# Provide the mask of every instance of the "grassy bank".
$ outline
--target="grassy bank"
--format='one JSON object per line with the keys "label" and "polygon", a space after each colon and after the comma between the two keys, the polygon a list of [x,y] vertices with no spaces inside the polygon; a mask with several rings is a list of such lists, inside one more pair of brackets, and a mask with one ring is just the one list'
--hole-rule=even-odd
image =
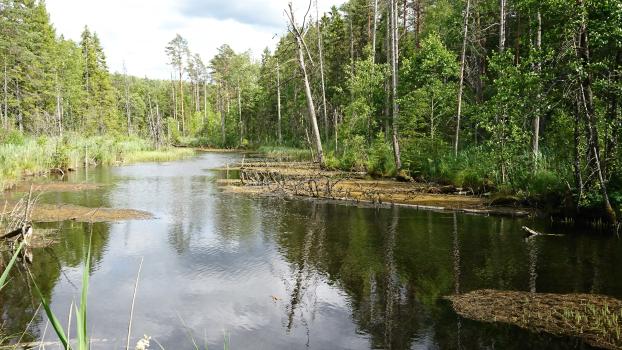
{"label": "grassy bank", "polygon": [[18,133],[13,133],[0,137],[0,189],[7,189],[14,185],[25,176],[44,175],[49,173],[55,169],[67,170],[80,168],[86,165],[113,165],[125,163],[149,161],[165,161],[182,158],[193,154],[194,150],[169,147],[155,149],[149,141],[134,137],[115,138],[106,136],[86,137],[76,134],[66,135],[62,137],[26,137]]}
{"label": "grassy bank", "polygon": [[[544,212],[560,218],[579,217],[597,221],[603,214],[601,193],[594,189],[578,194],[572,189],[570,184],[574,183],[572,169],[562,165],[568,163],[544,152],[539,158],[536,165],[531,160],[532,154],[524,154],[520,161],[516,159],[507,160],[505,169],[500,169],[498,160],[491,156],[492,151],[483,146],[464,149],[455,157],[451,145],[440,142],[429,142],[425,140],[414,142],[405,142],[402,146],[403,175],[411,176],[416,182],[434,184],[439,188],[448,187],[460,188],[463,192],[485,196],[491,199],[491,203],[506,206],[521,206],[537,208]],[[375,177],[396,177],[396,169],[391,146],[381,135],[368,145],[364,138],[356,136],[345,141],[343,146],[336,152],[332,149],[325,150],[325,164],[328,169],[348,171],[366,172]],[[257,149],[271,158],[296,160],[311,160],[311,151],[293,148],[263,146]],[[610,200],[621,216],[622,205],[622,177],[618,174],[613,174],[608,182]]]}

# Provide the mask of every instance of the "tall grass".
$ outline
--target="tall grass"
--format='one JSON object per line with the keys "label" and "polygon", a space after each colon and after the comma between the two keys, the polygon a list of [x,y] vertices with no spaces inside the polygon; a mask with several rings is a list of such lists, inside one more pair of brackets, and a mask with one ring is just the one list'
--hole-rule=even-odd
{"label": "tall grass", "polygon": [[307,161],[312,160],[312,152],[308,149],[302,149],[283,146],[262,146],[257,149],[257,151],[266,155],[267,157],[272,158],[287,160],[298,161]]}
{"label": "tall grass", "polygon": [[25,137],[20,134],[14,134],[9,137],[0,138],[0,190],[5,189],[16,183],[23,176],[46,174],[52,169],[80,168],[86,165],[111,165],[123,163],[149,161],[167,161],[192,155],[194,151],[190,149],[167,147],[156,150],[149,141],[134,137],[115,138],[105,136],[91,137],[87,138],[77,134],[67,135],[63,138],[55,137]]}

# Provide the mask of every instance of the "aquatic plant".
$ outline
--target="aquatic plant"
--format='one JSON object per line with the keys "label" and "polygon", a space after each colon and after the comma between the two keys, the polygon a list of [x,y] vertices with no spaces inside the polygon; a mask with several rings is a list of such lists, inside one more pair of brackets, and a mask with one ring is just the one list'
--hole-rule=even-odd
{"label": "aquatic plant", "polygon": [[590,294],[547,294],[509,291],[479,290],[470,293],[448,297],[457,313],[466,318],[486,322],[511,324],[529,330],[565,336],[575,336],[594,346],[612,349],[622,348],[622,301],[605,296]]}
{"label": "aquatic plant", "polygon": [[[83,272],[80,305],[80,306],[75,305],[76,321],[76,325],[77,329],[76,333],[78,350],[88,350],[90,346],[87,330],[87,302],[89,283],[89,278],[91,254],[91,246],[92,234],[88,246]],[[51,309],[48,303],[37,285],[33,276],[31,276],[36,291],[41,301],[47,316],[58,338],[65,350],[71,349],[71,345],[68,336],[65,332],[60,322]]]}

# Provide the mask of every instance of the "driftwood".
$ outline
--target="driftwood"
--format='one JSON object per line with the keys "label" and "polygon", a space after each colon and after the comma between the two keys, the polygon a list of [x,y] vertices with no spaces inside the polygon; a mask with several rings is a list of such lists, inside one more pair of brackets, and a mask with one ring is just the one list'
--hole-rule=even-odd
{"label": "driftwood", "polygon": [[23,227],[10,232],[0,236],[0,240],[4,240],[14,238],[20,235],[24,235],[24,237],[28,237],[32,235],[33,229],[31,225],[27,225]]}
{"label": "driftwood", "polygon": [[557,234],[549,234],[541,233],[530,228],[526,226],[524,226],[523,225],[522,230],[526,232],[527,234],[526,238],[528,239],[539,236],[553,236],[560,237],[565,235]]}

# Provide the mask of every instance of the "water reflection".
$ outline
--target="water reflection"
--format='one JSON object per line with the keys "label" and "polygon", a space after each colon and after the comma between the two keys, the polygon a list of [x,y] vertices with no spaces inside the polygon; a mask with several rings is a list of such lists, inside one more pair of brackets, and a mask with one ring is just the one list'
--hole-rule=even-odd
{"label": "water reflection", "polygon": [[[524,240],[520,228],[525,221],[393,208],[360,208],[333,203],[246,197],[220,193],[214,181],[221,175],[206,169],[233,162],[236,156],[206,154],[194,159],[166,164],[144,164],[112,169],[98,169],[73,176],[69,181],[90,181],[105,184],[99,189],[82,193],[51,193],[44,196],[43,201],[146,210],[157,216],[154,220],[92,225],[93,243],[89,314],[93,338],[110,340],[105,344],[93,344],[94,349],[123,347],[137,264],[145,257],[136,304],[133,335],[150,334],[168,349],[193,349],[188,333],[201,345],[205,340],[212,347],[222,347],[224,330],[231,339],[232,348],[388,349],[429,348],[586,348],[576,340],[534,334],[508,326],[483,324],[459,318],[441,296],[485,288],[549,292],[598,292],[622,298],[622,279],[617,268],[622,260],[619,240],[585,234]],[[71,303],[79,296],[80,277],[91,225],[68,222],[57,224],[38,224],[40,228],[58,228],[62,233],[58,244],[34,251],[33,275],[61,320],[67,320]],[[41,337],[45,324],[22,267],[15,271],[9,287],[0,294],[2,334],[21,334],[30,320],[35,319],[28,341]],[[552,230],[537,222],[528,223],[537,229]],[[48,330],[47,340],[55,339]]]}

